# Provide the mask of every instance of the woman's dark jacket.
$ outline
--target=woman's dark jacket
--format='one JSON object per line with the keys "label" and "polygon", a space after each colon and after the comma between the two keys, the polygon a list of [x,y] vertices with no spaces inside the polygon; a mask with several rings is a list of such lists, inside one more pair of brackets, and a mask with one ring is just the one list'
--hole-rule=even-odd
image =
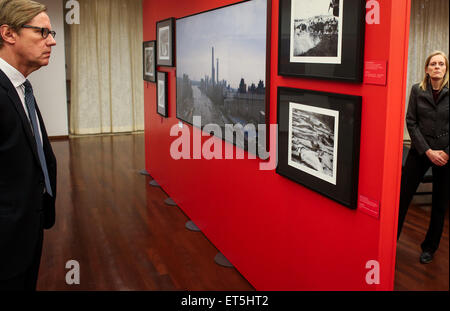
{"label": "woman's dark jacket", "polygon": [[419,154],[424,154],[428,149],[437,150],[443,150],[449,155],[449,97],[448,86],[444,87],[440,93],[436,102],[434,100],[430,83],[426,92],[420,88],[419,84],[415,84],[412,88],[410,98],[406,119],[407,126],[412,142],[412,148],[416,149]]}

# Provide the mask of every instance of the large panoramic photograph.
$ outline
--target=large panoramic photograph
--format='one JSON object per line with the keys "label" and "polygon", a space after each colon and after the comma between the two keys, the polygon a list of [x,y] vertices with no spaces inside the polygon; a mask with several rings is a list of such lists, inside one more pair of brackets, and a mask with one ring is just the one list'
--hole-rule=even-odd
{"label": "large panoramic photograph", "polygon": [[247,126],[254,125],[236,132],[236,140],[249,144],[257,141],[258,133],[258,124],[266,124],[266,18],[267,0],[252,0],[176,20],[177,35],[176,39],[177,79],[177,118],[192,124],[194,116],[201,116],[202,125],[211,124],[216,124],[223,128],[227,124]]}

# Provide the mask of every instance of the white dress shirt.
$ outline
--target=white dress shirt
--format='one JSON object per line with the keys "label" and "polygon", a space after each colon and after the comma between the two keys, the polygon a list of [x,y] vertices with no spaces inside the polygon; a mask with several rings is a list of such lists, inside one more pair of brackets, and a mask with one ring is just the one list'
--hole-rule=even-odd
{"label": "white dress shirt", "polygon": [[[33,131],[30,120],[28,110],[25,103],[25,88],[24,84],[26,79],[19,71],[4,60],[0,56],[0,70],[2,70],[9,79],[13,85],[16,89],[18,95],[22,103],[24,111],[28,118],[30,123],[30,127],[33,133]],[[40,139],[42,144],[42,134],[39,120],[36,112],[36,119],[38,124],[39,134]]]}

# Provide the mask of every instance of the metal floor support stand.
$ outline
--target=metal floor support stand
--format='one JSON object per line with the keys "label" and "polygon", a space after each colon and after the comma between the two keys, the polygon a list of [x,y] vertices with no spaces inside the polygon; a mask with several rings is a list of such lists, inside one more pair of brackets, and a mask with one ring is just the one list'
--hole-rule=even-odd
{"label": "metal floor support stand", "polygon": [[228,267],[230,268],[234,267],[223,254],[219,252],[215,257],[214,259],[216,263],[217,264],[224,267]]}
{"label": "metal floor support stand", "polygon": [[186,222],[185,226],[188,230],[196,232],[200,232],[201,230],[197,227],[193,221],[189,221],[187,222]]}
{"label": "metal floor support stand", "polygon": [[[214,260],[218,265],[229,268],[233,268],[234,267],[229,261],[223,254],[219,252],[215,257]],[[187,221],[185,225],[186,228],[191,231],[196,232],[201,232],[201,231],[196,225],[193,221]],[[166,204],[170,206],[177,206],[177,204],[173,199],[169,197],[163,202]],[[151,186],[156,187],[160,187],[159,183],[155,180],[154,179],[149,182],[150,187]],[[139,173],[142,175],[150,176],[150,174],[145,170],[141,170]]]}
{"label": "metal floor support stand", "polygon": [[164,202],[166,204],[170,206],[177,206],[176,202],[171,198],[167,198]]}
{"label": "metal floor support stand", "polygon": [[139,174],[147,176],[151,176],[150,175],[147,170],[143,169],[139,171]]}
{"label": "metal floor support stand", "polygon": [[153,180],[149,182],[149,186],[150,185],[154,187],[160,187],[160,186],[156,180]]}

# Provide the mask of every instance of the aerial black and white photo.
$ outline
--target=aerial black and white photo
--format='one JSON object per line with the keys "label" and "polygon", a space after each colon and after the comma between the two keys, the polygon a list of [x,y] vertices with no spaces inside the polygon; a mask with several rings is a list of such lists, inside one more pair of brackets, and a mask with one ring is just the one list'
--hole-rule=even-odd
{"label": "aerial black and white photo", "polygon": [[155,73],[154,54],[154,48],[153,46],[151,47],[146,47],[145,50],[145,74],[149,76],[150,78],[154,78]]}
{"label": "aerial black and white photo", "polygon": [[288,164],[293,167],[298,169],[336,185],[336,174],[339,118],[339,111],[321,108],[290,102],[289,113]]}
{"label": "aerial black and white photo", "polygon": [[143,42],[143,79],[148,82],[156,82],[156,41],[154,40],[152,41],[147,41]]}
{"label": "aerial black and white photo", "polygon": [[342,43],[343,7],[344,0],[291,0],[291,21],[290,54],[290,61],[296,63],[310,63],[341,64]]}
{"label": "aerial black and white photo", "polygon": [[192,124],[194,116],[201,116],[202,125],[217,124],[226,131],[230,128],[224,125],[255,125],[236,132],[236,139],[248,143],[253,143],[257,141],[258,131],[258,124],[265,124],[266,90],[266,34],[267,0],[252,0],[176,20],[177,35],[176,40],[177,78],[177,118]]}
{"label": "aerial black and white photo", "polygon": [[167,108],[168,104],[167,97],[167,73],[163,72],[158,72],[157,75],[157,112],[161,115],[165,117],[167,117]]}
{"label": "aerial black and white photo", "polygon": [[166,27],[161,27],[159,30],[158,42],[159,54],[159,59],[164,60],[169,60],[170,38],[169,26],[164,26]]}
{"label": "aerial black and white photo", "polygon": [[158,108],[164,110],[165,106],[165,84],[164,80],[158,80]]}

